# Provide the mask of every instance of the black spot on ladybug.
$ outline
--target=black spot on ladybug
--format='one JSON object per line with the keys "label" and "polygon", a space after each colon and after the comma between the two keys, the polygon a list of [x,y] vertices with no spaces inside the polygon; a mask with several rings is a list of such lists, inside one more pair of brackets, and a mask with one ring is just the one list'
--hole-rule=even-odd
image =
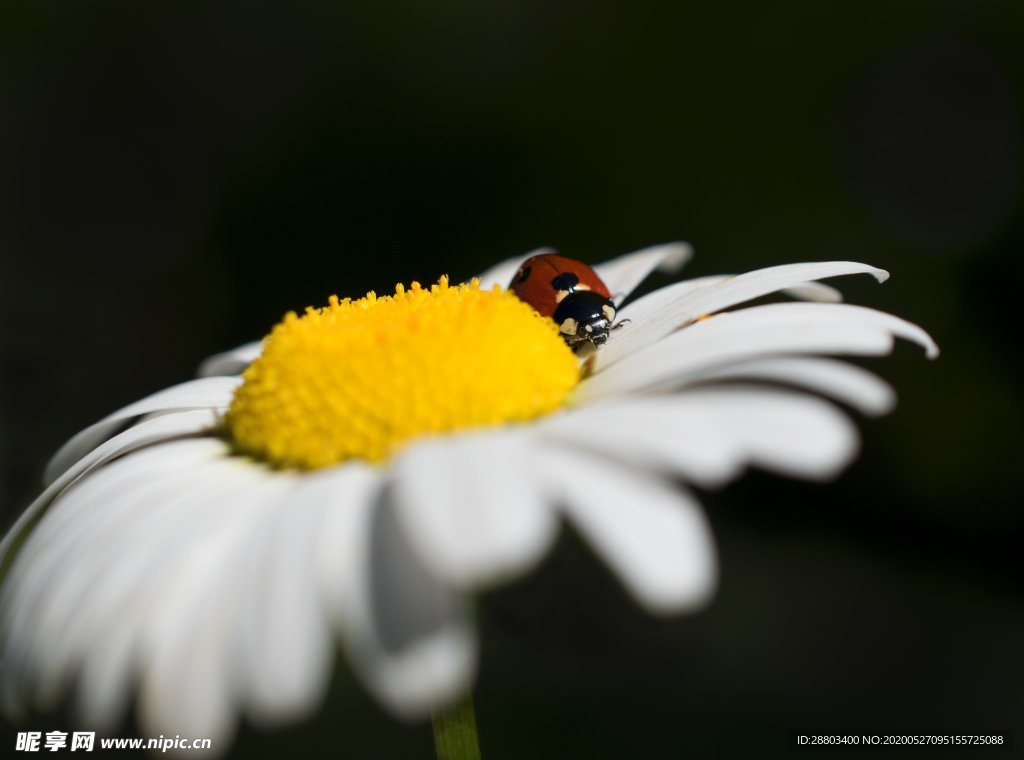
{"label": "black spot on ladybug", "polygon": [[579,277],[575,273],[569,272],[563,272],[552,279],[551,284],[556,291],[572,291],[580,281]]}
{"label": "black spot on ladybug", "polygon": [[516,283],[522,283],[526,281],[529,277],[532,270],[532,266],[523,266],[519,271],[516,279]]}

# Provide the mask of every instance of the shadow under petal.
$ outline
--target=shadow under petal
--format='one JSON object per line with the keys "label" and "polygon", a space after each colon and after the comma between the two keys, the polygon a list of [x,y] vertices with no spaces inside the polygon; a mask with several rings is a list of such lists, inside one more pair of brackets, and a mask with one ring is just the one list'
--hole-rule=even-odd
{"label": "shadow under petal", "polygon": [[390,486],[381,490],[378,505],[371,518],[370,537],[371,542],[369,584],[371,610],[383,647],[390,653],[398,653],[421,640],[428,639],[442,631],[455,619],[465,614],[465,606],[454,593],[440,585],[418,559],[398,523]]}
{"label": "shadow under petal", "polygon": [[363,590],[367,617],[364,639],[355,656],[368,684],[395,713],[408,718],[420,717],[461,697],[468,691],[475,671],[478,647],[476,636],[471,624],[470,604],[467,599],[441,584],[417,557],[398,523],[390,488],[383,487],[370,513],[367,534],[368,542]]}

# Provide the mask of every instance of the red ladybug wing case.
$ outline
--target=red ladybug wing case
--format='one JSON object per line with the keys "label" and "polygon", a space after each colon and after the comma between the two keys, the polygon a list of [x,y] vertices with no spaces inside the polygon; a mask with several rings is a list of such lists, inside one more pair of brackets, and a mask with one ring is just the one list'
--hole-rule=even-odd
{"label": "red ladybug wing case", "polygon": [[528,259],[523,263],[510,283],[509,288],[517,297],[533,306],[541,314],[549,317],[553,315],[558,305],[557,299],[559,288],[552,282],[561,275],[567,273],[576,275],[580,285],[584,285],[592,291],[610,299],[611,295],[607,287],[593,269],[580,261],[553,254],[542,254]]}

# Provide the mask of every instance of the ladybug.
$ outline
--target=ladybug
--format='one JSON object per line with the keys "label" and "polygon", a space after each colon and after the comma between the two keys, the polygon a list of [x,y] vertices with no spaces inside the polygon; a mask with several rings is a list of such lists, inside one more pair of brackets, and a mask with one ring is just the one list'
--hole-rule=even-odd
{"label": "ladybug", "polygon": [[593,268],[579,261],[554,254],[541,254],[529,258],[522,264],[509,285],[509,290],[544,316],[552,318],[558,325],[565,342],[575,350],[588,343],[598,347],[607,341],[610,332],[624,325],[628,320],[615,323],[616,309],[608,289]]}

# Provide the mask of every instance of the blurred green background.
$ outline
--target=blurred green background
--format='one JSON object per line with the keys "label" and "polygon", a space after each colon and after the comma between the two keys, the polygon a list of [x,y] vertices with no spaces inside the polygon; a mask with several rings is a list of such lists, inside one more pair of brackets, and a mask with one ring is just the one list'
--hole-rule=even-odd
{"label": "blurred green background", "polygon": [[[897,313],[930,329],[944,351],[934,365],[905,345],[890,359],[866,363],[896,384],[902,401],[892,417],[862,421],[865,444],[861,460],[834,484],[810,486],[758,475],[704,499],[720,546],[722,590],[706,613],[665,621],[640,613],[586,548],[570,534],[538,574],[482,600],[483,653],[476,701],[485,758],[762,756],[784,751],[787,731],[1016,732],[1024,744],[1021,437],[1021,349],[1013,317],[1024,289],[1021,171],[1024,6],[1014,0],[862,2],[470,2],[387,0],[377,2],[5,4],[0,11],[0,492],[5,525],[33,498],[45,459],[72,433],[119,406],[190,376],[203,356],[260,336],[287,310],[444,273],[465,279],[496,260],[545,244],[592,263],[653,243],[685,238],[697,249],[687,274],[704,275],[805,260],[860,259],[892,271],[891,282],[840,281],[850,300]],[[429,726],[394,724],[340,670],[328,703],[308,722],[267,736],[246,728],[234,754],[252,758],[321,749],[346,757],[433,757]]]}

